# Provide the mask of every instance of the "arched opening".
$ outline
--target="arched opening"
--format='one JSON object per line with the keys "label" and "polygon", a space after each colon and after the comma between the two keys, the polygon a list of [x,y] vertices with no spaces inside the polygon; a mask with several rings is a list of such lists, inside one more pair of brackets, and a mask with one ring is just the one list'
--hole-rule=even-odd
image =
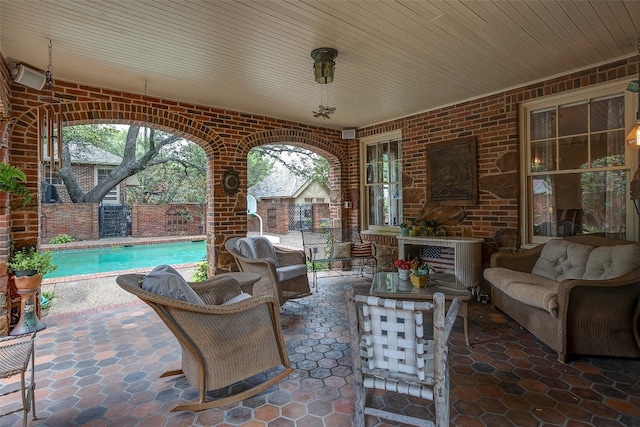
{"label": "arched opening", "polygon": [[[247,154],[252,147],[265,144],[286,144],[305,147],[326,158],[330,165],[329,185],[331,218],[339,225],[343,222],[342,202],[344,193],[343,184],[346,180],[346,154],[333,133],[316,130],[304,131],[296,128],[261,130],[266,124],[244,123],[243,137],[223,132],[228,128],[214,126],[209,113],[195,109],[165,108],[137,100],[132,102],[71,102],[58,105],[63,125],[95,123],[110,123],[143,125],[148,124],[156,129],[175,134],[195,142],[204,150],[207,160],[206,232],[207,248],[207,257],[210,273],[229,271],[235,267],[235,263],[222,248],[226,239],[233,236],[246,235],[247,230],[246,211],[246,192]],[[37,160],[37,115],[35,109],[29,109],[20,116],[11,130],[11,151],[12,163],[29,172],[29,184],[33,193],[38,193],[37,180],[39,166]],[[23,209],[19,209],[19,215],[12,215],[12,236],[21,246],[38,244],[38,231],[40,224],[37,202],[33,202]],[[236,192],[231,194],[225,192],[221,182],[225,172],[231,169],[236,172],[240,184]]]}

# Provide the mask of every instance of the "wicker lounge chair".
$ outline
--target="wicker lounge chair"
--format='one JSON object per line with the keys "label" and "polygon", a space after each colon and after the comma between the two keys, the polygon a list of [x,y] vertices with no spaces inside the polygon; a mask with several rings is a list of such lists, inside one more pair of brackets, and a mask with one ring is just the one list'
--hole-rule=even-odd
{"label": "wicker lounge chair", "polygon": [[300,298],[311,294],[308,277],[308,272],[304,252],[299,250],[291,250],[275,247],[266,237],[248,237],[244,238],[230,238],[225,243],[225,248],[233,256],[240,271],[260,274],[261,278],[257,285],[262,285],[266,282],[274,283],[279,291],[280,306],[290,299]]}
{"label": "wicker lounge chair", "polygon": [[[162,378],[183,373],[191,385],[199,391],[199,402],[177,405],[172,411],[199,411],[239,401],[259,393],[288,376],[293,370],[290,366],[279,322],[279,303],[277,295],[256,293],[244,300],[227,304],[221,304],[229,295],[229,289],[237,289],[238,283],[229,273],[223,277],[215,276],[204,282],[189,284],[205,304],[192,303],[146,291],[141,288],[144,275],[126,274],[117,277],[116,281],[121,288],[137,296],[154,309],[157,314],[175,336],[182,347],[182,369],[163,373]],[[206,392],[226,387],[253,376],[278,367],[284,367],[284,371],[269,375],[267,380],[251,388],[233,395],[207,401]]]}

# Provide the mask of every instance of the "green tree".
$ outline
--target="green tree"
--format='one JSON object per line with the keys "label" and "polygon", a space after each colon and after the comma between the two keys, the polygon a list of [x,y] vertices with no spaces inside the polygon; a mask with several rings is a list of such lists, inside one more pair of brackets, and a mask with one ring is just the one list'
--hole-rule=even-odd
{"label": "green tree", "polygon": [[[289,145],[264,145],[253,149],[250,153],[256,152],[255,155],[269,160],[262,160],[270,165],[269,169],[261,176],[261,178],[252,183],[250,182],[249,187],[263,179],[271,172],[274,163],[280,163],[286,167],[295,174],[311,180],[316,180],[328,187],[329,164],[327,160],[313,152],[303,148]],[[251,161],[248,166],[251,168]],[[253,173],[250,170],[249,174]]]}
{"label": "green tree", "polygon": [[[130,126],[127,131],[119,130],[114,126],[96,125],[64,127],[63,131],[63,166],[58,172],[71,198],[74,203],[99,203],[106,194],[128,177],[138,174],[141,183],[148,182],[148,188],[139,189],[138,194],[149,195],[165,189],[158,201],[162,203],[170,202],[180,194],[181,203],[189,194],[193,195],[194,188],[202,188],[202,194],[195,197],[204,200],[205,186],[195,186],[194,182],[204,182],[206,174],[206,159],[200,147],[175,135],[138,126]],[[79,153],[91,146],[94,146],[122,157],[122,162],[111,171],[104,181],[85,192],[81,188],[71,166],[71,157],[70,146]]]}

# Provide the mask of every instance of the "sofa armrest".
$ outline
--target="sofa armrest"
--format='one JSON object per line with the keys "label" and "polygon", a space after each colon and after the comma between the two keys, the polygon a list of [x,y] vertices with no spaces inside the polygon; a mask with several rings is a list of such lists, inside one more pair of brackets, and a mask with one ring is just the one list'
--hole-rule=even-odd
{"label": "sofa armrest", "polygon": [[516,253],[495,253],[491,256],[490,263],[490,267],[501,267],[516,271],[531,273],[535,264],[539,257],[544,245],[539,245],[539,246]]}
{"label": "sofa armrest", "polygon": [[558,353],[601,355],[616,355],[620,357],[640,357],[640,334],[638,330],[638,322],[640,318],[640,268],[614,279],[599,280],[568,279],[561,282],[558,289],[558,330],[559,342],[565,343],[566,348],[560,349]]}

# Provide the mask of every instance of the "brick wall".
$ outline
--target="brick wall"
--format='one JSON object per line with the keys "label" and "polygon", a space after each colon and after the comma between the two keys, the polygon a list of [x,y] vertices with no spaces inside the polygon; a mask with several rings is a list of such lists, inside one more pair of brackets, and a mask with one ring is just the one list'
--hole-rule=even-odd
{"label": "brick wall", "polygon": [[[64,100],[59,109],[65,124],[104,123],[144,124],[148,118],[154,127],[183,136],[200,144],[208,156],[207,236],[209,263],[222,271],[234,264],[221,248],[226,238],[246,233],[246,157],[249,150],[258,145],[283,143],[306,147],[327,158],[331,166],[330,182],[330,211],[338,227],[358,223],[359,209],[343,209],[342,202],[347,195],[357,194],[359,183],[359,158],[358,145],[341,138],[340,131],[238,112],[150,97],[143,100],[141,95],[71,83],[57,80],[53,91],[43,91],[42,95],[54,95]],[[522,102],[619,78],[634,78],[637,72],[635,58],[629,58],[542,82],[357,130],[357,138],[397,129],[403,129],[403,172],[405,215],[419,216],[427,210],[425,189],[427,184],[425,149],[427,144],[470,136],[477,137],[479,203],[475,206],[462,206],[467,216],[460,224],[449,229],[450,234],[460,234],[463,227],[472,227],[474,236],[488,238],[505,229],[519,230],[518,164],[519,146],[518,105]],[[19,85],[11,85],[12,117],[16,118],[9,141],[11,162],[26,171],[32,190],[37,191],[37,160],[35,119],[38,93]],[[12,210],[10,219],[11,237],[20,244],[38,241],[38,208],[36,200],[25,209]],[[228,195],[222,189],[220,179],[226,169],[231,167],[239,173],[241,184],[239,193]]]}
{"label": "brick wall", "polygon": [[188,204],[165,204],[161,205],[153,204],[134,204],[132,207],[132,237],[151,237],[185,235],[200,235],[204,234],[204,229],[203,224],[205,212],[205,207],[202,205]]}
{"label": "brick wall", "polygon": [[66,234],[80,240],[99,240],[99,219],[98,204],[91,204],[55,203],[41,205],[41,209],[42,235],[40,236],[43,243],[48,243],[51,238],[61,234]]}

